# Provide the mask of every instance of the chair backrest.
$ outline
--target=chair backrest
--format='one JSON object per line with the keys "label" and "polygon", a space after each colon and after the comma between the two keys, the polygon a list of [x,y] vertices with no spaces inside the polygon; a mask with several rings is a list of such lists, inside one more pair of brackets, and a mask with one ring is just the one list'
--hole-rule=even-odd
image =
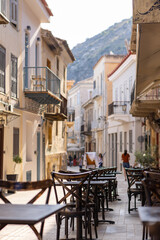
{"label": "chair backrest", "polygon": [[34,197],[27,202],[29,204],[33,204],[36,200],[40,198],[44,192],[48,191],[46,196],[45,203],[46,204],[48,204],[50,196],[51,190],[52,185],[53,187],[53,181],[50,179],[46,180],[29,182],[17,182],[0,180],[0,197],[3,201],[5,203],[11,203],[10,200],[9,201],[6,195],[5,195],[3,190],[21,191],[28,191],[35,190],[39,190],[39,191],[35,193]]}
{"label": "chair backrest", "polygon": [[160,173],[158,172],[147,171],[143,173],[145,177],[142,181],[145,190],[146,200],[146,205],[151,206],[160,206]]}
{"label": "chair backrest", "polygon": [[[73,198],[78,200],[79,202],[80,203],[85,205],[86,204],[88,200],[90,183],[91,172],[80,173],[70,174],[66,173],[52,172],[53,184],[55,192],[55,195],[57,203],[68,203],[66,202],[70,201],[70,197],[74,197]],[[63,191],[64,194],[62,195],[59,194],[59,187],[62,187]],[[83,187],[85,190],[85,194],[82,194],[82,196],[80,196],[80,193],[82,189]]]}
{"label": "chair backrest", "polygon": [[[43,195],[43,193],[47,192],[47,193],[44,199],[45,202],[43,203],[48,204],[49,202],[51,190],[52,185],[53,187],[53,181],[50,179],[46,180],[29,182],[20,182],[6,181],[0,180],[0,198],[4,203],[8,203],[11,204],[11,202],[7,197],[5,193],[4,195],[4,190],[25,191],[38,190],[40,190],[35,192],[37,193],[33,193],[32,199],[31,199],[26,203],[28,204],[32,204],[37,200]],[[43,233],[44,225],[45,220],[44,219],[41,223],[40,230],[40,234],[42,237]],[[16,204],[20,204],[20,202],[16,202]],[[32,230],[34,229],[31,226]]]}
{"label": "chair backrest", "polygon": [[125,168],[127,177],[128,184],[128,188],[134,187],[132,186],[134,185],[136,181],[141,181],[143,177],[143,170],[141,169]]}

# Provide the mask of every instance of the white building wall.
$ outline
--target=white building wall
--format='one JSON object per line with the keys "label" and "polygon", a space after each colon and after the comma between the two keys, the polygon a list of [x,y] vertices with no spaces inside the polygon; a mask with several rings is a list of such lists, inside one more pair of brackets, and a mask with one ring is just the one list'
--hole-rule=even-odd
{"label": "white building wall", "polygon": [[[129,106],[126,111],[126,114],[121,113],[116,113],[116,112],[108,117],[108,131],[107,135],[108,141],[108,156],[109,162],[108,160],[110,166],[117,164],[117,169],[122,170],[122,165],[121,156],[126,148],[130,156],[130,165],[134,166],[135,159],[134,155],[135,151],[140,149],[140,145],[137,140],[139,135],[142,135],[141,119],[132,117],[132,115],[128,113],[130,109],[130,103],[126,105]],[[113,102],[118,101],[125,101],[130,102],[130,98],[131,90],[135,80],[136,76],[136,55],[130,55],[124,62],[109,78],[113,85]],[[129,131],[132,131],[132,151],[130,151],[129,136]],[[115,146],[115,137],[117,133],[117,146]],[[127,140],[125,146],[125,133],[126,131]],[[120,137],[121,132],[122,134],[122,142],[121,144]],[[117,149],[117,163],[116,162],[116,147]],[[114,149],[112,141],[114,135]],[[113,157],[114,154],[114,159]]]}

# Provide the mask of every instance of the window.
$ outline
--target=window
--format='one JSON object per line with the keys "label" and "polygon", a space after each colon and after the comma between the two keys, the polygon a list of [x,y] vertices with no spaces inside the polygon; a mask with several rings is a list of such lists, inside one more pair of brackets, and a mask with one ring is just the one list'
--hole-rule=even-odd
{"label": "window", "polygon": [[65,80],[66,72],[66,68],[64,66],[63,73],[63,91],[65,94]]}
{"label": "window", "polygon": [[120,152],[122,152],[122,132],[120,132]]}
{"label": "window", "polygon": [[48,145],[52,145],[52,124],[49,124],[48,129]]}
{"label": "window", "polygon": [[12,24],[16,27],[17,27],[18,21],[18,0],[10,0],[10,20]]}
{"label": "window", "polygon": [[0,3],[0,12],[4,15],[6,16],[6,0],[1,0]]}
{"label": "window", "polygon": [[56,136],[58,136],[58,121],[56,121]]}
{"label": "window", "polygon": [[59,58],[57,56],[57,61],[56,65],[57,69],[57,73],[56,73],[59,78]]}
{"label": "window", "polygon": [[131,154],[133,150],[132,145],[133,144],[132,139],[132,130],[129,130],[129,151]]}
{"label": "window", "polygon": [[62,138],[66,137],[65,136],[65,125],[63,120],[62,125]]}
{"label": "window", "polygon": [[93,88],[96,89],[96,81],[94,80],[93,84]]}
{"label": "window", "polygon": [[4,92],[3,93],[5,92],[5,75],[6,59],[6,51],[1,45],[0,48],[0,92]]}
{"label": "window", "polygon": [[27,171],[26,172],[26,181],[31,181],[31,178],[32,174],[31,170]]}
{"label": "window", "polygon": [[15,56],[11,55],[11,97],[13,97],[17,98],[17,58]]}
{"label": "window", "polygon": [[124,150],[127,150],[127,132],[124,132]]}
{"label": "window", "polygon": [[19,128],[13,128],[13,156],[19,155]]}
{"label": "window", "polygon": [[6,51],[1,45],[0,47],[0,92],[6,93],[5,92],[5,63],[6,55]]}

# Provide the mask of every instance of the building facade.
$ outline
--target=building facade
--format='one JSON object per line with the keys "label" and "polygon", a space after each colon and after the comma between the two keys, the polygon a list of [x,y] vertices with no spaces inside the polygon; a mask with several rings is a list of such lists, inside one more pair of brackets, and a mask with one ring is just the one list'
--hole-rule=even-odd
{"label": "building facade", "polygon": [[[58,39],[55,41],[56,50],[62,49],[55,53],[52,48],[53,38],[47,44],[44,39],[41,27],[41,23],[49,23],[52,13],[45,0],[32,1],[18,0],[5,1],[1,0],[1,4],[5,2],[6,11],[8,14],[10,23],[5,26],[0,25],[0,79],[0,165],[1,167],[0,178],[5,179],[8,174],[13,173],[14,164],[13,159],[14,155],[19,155],[22,159],[22,163],[16,165],[16,173],[18,173],[18,180],[39,180],[47,177],[46,163],[46,150],[47,146],[46,137],[47,122],[45,113],[51,105],[58,108],[57,112],[65,101],[66,81],[66,69],[67,63],[73,60],[72,56],[65,41]],[[56,58],[60,58],[59,62],[64,64],[63,73],[63,77],[59,77],[57,73]],[[43,50],[48,51],[48,60]],[[63,151],[66,151],[65,144],[63,144]],[[62,128],[63,123],[61,122],[58,127]],[[53,61],[50,66],[49,60]],[[56,162],[59,168],[59,163]]]}
{"label": "building facade", "polygon": [[94,70],[93,81],[93,94],[92,94],[94,105],[93,116],[92,129],[93,141],[94,149],[97,154],[101,153],[103,154],[103,158],[104,166],[108,165],[107,164],[107,108],[108,104],[107,103],[111,101],[112,97],[112,85],[113,84],[108,81],[108,74],[112,72],[115,67],[119,64],[123,57],[122,55],[103,55],[98,61],[95,65],[93,69]]}
{"label": "building facade", "polygon": [[68,125],[67,134],[68,134],[67,139],[67,146],[68,156],[70,153],[73,157],[75,154],[77,158],[84,153],[85,144],[84,143],[85,136],[82,134],[84,130],[84,111],[82,107],[83,104],[92,97],[93,85],[93,79],[89,78],[76,83],[68,92],[68,107],[67,105],[68,113],[68,120],[67,127]]}
{"label": "building facade", "polygon": [[144,149],[144,129],[142,126],[144,119],[142,118],[137,118],[133,117],[130,113],[131,103],[131,94],[134,84],[136,76],[136,55],[129,53],[109,76],[109,81],[112,81],[112,90],[113,98],[112,103],[108,105],[108,133],[107,131],[108,139],[108,166],[116,166],[120,170],[122,169],[122,165],[121,156],[125,149],[130,155],[130,164],[133,166],[135,162],[135,157],[134,155],[135,151],[142,150]]}

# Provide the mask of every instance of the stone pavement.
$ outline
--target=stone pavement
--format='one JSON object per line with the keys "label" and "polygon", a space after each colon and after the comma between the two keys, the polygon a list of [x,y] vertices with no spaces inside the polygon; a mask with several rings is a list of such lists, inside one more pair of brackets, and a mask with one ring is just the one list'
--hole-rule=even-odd
{"label": "stone pavement", "polygon": [[[118,179],[118,190],[119,198],[122,200],[120,201],[109,202],[109,207],[114,209],[114,211],[106,212],[105,217],[109,220],[114,220],[116,224],[112,225],[107,223],[100,223],[98,227],[98,240],[142,240],[142,226],[139,219],[137,210],[130,213],[129,215],[127,209],[128,205],[127,188],[127,183],[124,179],[124,175],[117,175]],[[37,240],[37,239],[32,230],[28,226],[18,225],[7,225],[4,229],[0,231],[0,240]],[[50,216],[45,222],[43,240],[56,240],[56,225],[55,216]],[[8,197],[11,201],[15,203],[19,201],[22,203],[26,203],[31,197],[32,192],[28,193],[29,192],[16,192],[18,193],[8,195]],[[64,237],[64,223],[61,228],[61,237]],[[50,202],[51,204],[56,202],[53,193],[53,197]],[[77,171],[77,167],[71,167],[71,170]],[[74,234],[71,230],[70,237],[74,236]],[[138,202],[137,206],[140,206],[140,202]],[[93,238],[94,236],[94,230],[93,232]],[[101,217],[101,212],[100,215]],[[38,224],[37,227],[38,229]]]}

